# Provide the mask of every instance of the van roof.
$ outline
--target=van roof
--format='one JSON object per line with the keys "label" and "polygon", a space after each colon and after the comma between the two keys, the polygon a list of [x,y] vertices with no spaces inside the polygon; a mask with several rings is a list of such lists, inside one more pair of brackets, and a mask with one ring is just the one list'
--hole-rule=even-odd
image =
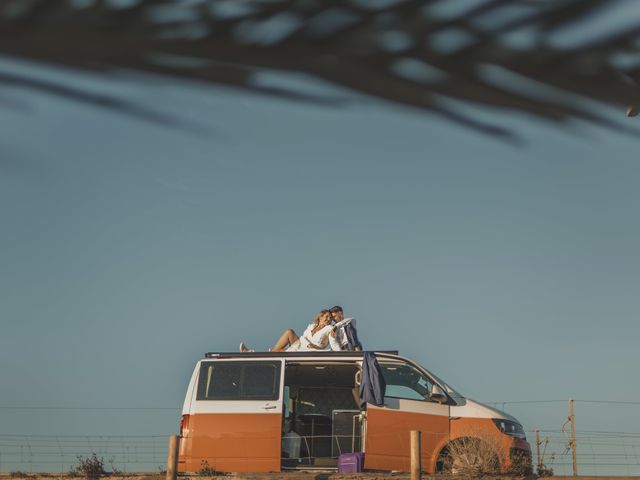
{"label": "van roof", "polygon": [[[262,358],[267,357],[285,357],[289,358],[310,357],[316,357],[320,356],[333,358],[338,357],[362,357],[365,352],[359,351],[316,351],[272,352],[269,351],[265,352],[208,352],[204,354],[204,358],[247,358],[258,357]],[[396,350],[394,351],[373,351],[370,353],[379,353],[391,355],[397,355],[400,353]]]}

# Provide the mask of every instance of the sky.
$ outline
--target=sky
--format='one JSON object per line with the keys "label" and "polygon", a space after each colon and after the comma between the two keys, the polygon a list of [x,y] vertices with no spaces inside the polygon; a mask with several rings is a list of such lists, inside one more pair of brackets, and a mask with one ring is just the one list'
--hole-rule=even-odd
{"label": "sky", "polygon": [[[338,304],[358,320],[359,334],[367,349],[397,350],[427,367],[467,397],[495,403],[520,419],[527,430],[544,429],[557,441],[568,413],[566,399],[634,402],[638,404],[576,403],[577,431],[615,432],[623,450],[585,444],[584,473],[640,474],[640,385],[637,381],[640,283],[640,167],[637,138],[583,124],[549,125],[520,114],[485,111],[477,113],[514,128],[526,141],[517,147],[448,122],[436,116],[361,98],[346,107],[325,107],[256,96],[219,87],[138,76],[95,77],[23,64],[0,58],[0,69],[60,81],[127,99],[198,127],[174,128],[17,87],[0,91],[0,142],[0,471],[53,468],[25,445],[50,437],[59,442],[83,436],[98,443],[117,436],[124,452],[138,435],[152,440],[156,453],[146,467],[163,464],[164,436],[177,432],[181,405],[193,366],[207,351],[235,351],[241,340],[260,350],[270,346],[285,327],[302,331],[320,309]],[[500,402],[558,400],[550,403],[510,404]],[[638,122],[611,110],[623,122]],[[68,457],[54,468],[69,469]],[[625,457],[597,457],[603,451]],[[625,464],[593,467],[605,461]]]}

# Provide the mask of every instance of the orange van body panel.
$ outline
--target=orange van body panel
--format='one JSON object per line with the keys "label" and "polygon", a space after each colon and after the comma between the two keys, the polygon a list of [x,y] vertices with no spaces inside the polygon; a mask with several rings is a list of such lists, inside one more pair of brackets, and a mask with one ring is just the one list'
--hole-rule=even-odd
{"label": "orange van body panel", "polygon": [[437,455],[448,441],[449,417],[393,410],[377,409],[368,409],[367,414],[367,426],[365,462],[365,469],[410,471],[410,430],[418,430],[422,431],[422,446],[421,453],[423,468],[427,473],[434,473],[436,464]]}
{"label": "orange van body panel", "polygon": [[281,454],[281,414],[223,414],[212,413],[190,415],[188,430],[180,443],[178,470],[182,472],[198,472],[205,466],[224,472],[280,472]]}
{"label": "orange van body panel", "polygon": [[450,425],[451,439],[463,437],[470,437],[491,438],[500,435],[500,432],[490,418],[474,418],[462,417],[451,421]]}

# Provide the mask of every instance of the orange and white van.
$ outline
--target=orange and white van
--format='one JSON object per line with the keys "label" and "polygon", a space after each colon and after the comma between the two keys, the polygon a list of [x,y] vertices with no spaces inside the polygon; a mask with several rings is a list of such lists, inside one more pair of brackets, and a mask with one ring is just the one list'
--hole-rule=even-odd
{"label": "orange and white van", "polygon": [[[420,430],[422,435],[422,467],[429,473],[455,468],[455,462],[478,460],[471,447],[480,445],[491,452],[501,471],[530,470],[531,451],[520,422],[509,415],[464,397],[417,363],[394,352],[374,352],[386,383],[384,406],[359,405],[358,390],[363,358],[363,352],[253,352],[249,353],[208,353],[196,365],[188,386],[181,419],[178,470],[183,473],[198,472],[204,469],[226,472],[275,472],[288,469],[335,468],[339,454],[357,451],[364,452],[364,468],[368,470],[393,470],[408,471],[410,467],[410,430]],[[461,455],[457,454],[466,448],[471,450]]]}

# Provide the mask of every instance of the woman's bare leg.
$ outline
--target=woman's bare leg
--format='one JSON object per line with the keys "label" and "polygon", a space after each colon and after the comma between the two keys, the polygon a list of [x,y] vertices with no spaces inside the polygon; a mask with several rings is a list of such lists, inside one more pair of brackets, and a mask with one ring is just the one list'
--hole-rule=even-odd
{"label": "woman's bare leg", "polygon": [[283,351],[287,347],[291,345],[296,342],[299,338],[293,329],[289,329],[284,331],[273,347],[272,346],[271,351]]}

